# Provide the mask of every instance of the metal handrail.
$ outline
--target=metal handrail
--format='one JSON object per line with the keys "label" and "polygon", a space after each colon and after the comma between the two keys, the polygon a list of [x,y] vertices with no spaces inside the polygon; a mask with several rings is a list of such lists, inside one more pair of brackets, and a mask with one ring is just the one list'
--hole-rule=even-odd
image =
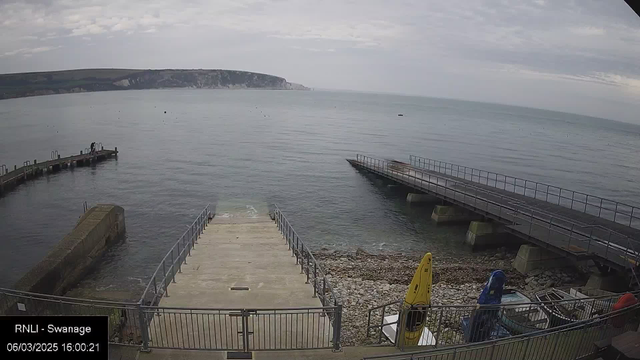
{"label": "metal handrail", "polygon": [[[520,208],[524,208],[527,212],[512,206],[506,205],[512,203],[511,198],[498,193],[490,193],[491,196],[498,197],[503,202],[498,202],[480,197],[478,193],[488,193],[486,189],[433,174],[424,172],[408,164],[390,162],[357,154],[356,160],[375,172],[391,174],[393,178],[402,183],[417,187],[425,191],[430,192],[470,207],[476,210],[481,210],[488,214],[490,206],[495,207],[498,215],[494,215],[501,221],[517,225],[516,220],[529,221],[528,235],[530,236],[535,221],[537,227],[540,223],[548,230],[547,239],[551,236],[551,232],[569,238],[567,246],[567,252],[573,238],[579,242],[581,237],[588,239],[587,252],[594,245],[606,246],[604,258],[620,265],[619,256],[614,256],[612,261],[608,253],[614,250],[623,252],[626,256],[633,256],[635,264],[639,264],[640,254],[634,248],[630,238],[626,236],[617,236],[613,238],[626,242],[629,247],[625,248],[615,244],[611,244],[612,235],[618,233],[608,230],[602,240],[595,235],[593,231],[581,231],[581,224],[562,224],[569,222],[565,219],[560,219],[528,206],[520,204]],[[413,171],[415,175],[395,169],[402,166],[405,170]],[[624,267],[633,267],[629,262],[625,260]],[[462,192],[459,188],[466,190]]]}
{"label": "metal handrail", "polygon": [[[430,311],[436,313],[441,313],[449,312],[457,315],[470,313],[473,311],[505,311],[508,309],[514,309],[533,308],[559,306],[575,309],[581,306],[589,306],[592,312],[610,312],[613,305],[619,298],[629,292],[606,295],[553,301],[536,301],[512,303],[507,303],[487,305],[482,304],[452,305],[431,305],[405,308],[405,311]],[[399,323],[399,320],[387,323],[384,323],[384,317],[387,312],[387,308],[396,307],[396,313],[398,313],[403,300],[398,300],[373,307],[368,310],[367,331],[367,336],[371,336],[371,330],[378,330],[378,342],[382,343],[382,334],[381,329],[390,325]],[[381,309],[380,316],[380,322],[376,324],[372,324],[374,313]],[[640,290],[630,292],[636,297],[640,296]],[[444,316],[448,319],[452,316]]]}
{"label": "metal handrail", "polygon": [[[338,299],[330,283],[321,267],[310,250],[308,246],[306,246],[288,220],[275,203],[274,206],[274,219],[279,229],[296,259],[296,264],[300,264],[302,273],[306,274],[308,283],[312,277],[314,292],[314,296],[319,296],[323,305],[327,306],[326,296],[327,290],[333,299],[334,306],[341,304],[339,297]],[[320,292],[320,284],[318,281],[319,276],[322,280],[322,287]],[[307,262],[305,263],[305,252]]]}
{"label": "metal handrail", "polygon": [[[163,296],[168,296],[168,287],[167,280],[175,282],[176,267],[178,272],[181,272],[181,266],[183,262],[186,263],[186,258],[190,253],[191,249],[195,246],[197,239],[204,230],[208,222],[208,218],[210,213],[209,208],[208,204],[188,228],[165,255],[153,274],[140,299],[140,304],[145,305],[148,303],[155,306]],[[152,300],[147,301],[147,295],[151,290],[153,285],[153,295]],[[177,247],[177,255],[174,257],[174,251]],[[169,259],[171,260],[167,267],[166,263]],[[162,274],[162,278],[158,279],[159,274]],[[158,284],[162,284],[162,287],[158,288]]]}
{"label": "metal handrail", "polygon": [[624,322],[630,318],[626,314],[633,314],[640,309],[640,303],[629,307],[621,309],[585,320],[583,320],[551,328],[500,339],[450,346],[443,349],[435,349],[407,352],[400,354],[389,354],[369,356],[365,357],[364,360],[373,359],[416,359],[416,356],[429,356],[432,354],[453,353],[454,357],[445,357],[448,359],[455,360],[457,351],[474,348],[484,348],[494,346],[501,343],[514,343],[523,341],[527,341],[532,338],[547,336],[563,332],[582,329],[593,328],[599,323],[607,324],[611,318],[622,318]]}
{"label": "metal handrail", "polygon": [[[633,219],[640,221],[640,208],[617,201],[604,198],[535,181],[474,168],[422,157],[411,155],[409,160],[411,165],[420,167],[500,189],[498,183],[502,184],[502,190],[508,191],[541,200],[586,213],[634,228],[640,229],[640,222],[634,227]],[[618,214],[629,217],[629,223],[617,221]],[[613,219],[605,218],[602,210],[613,212]],[[597,215],[586,211],[588,206],[593,207],[597,210]],[[557,202],[550,201],[549,196],[557,198]],[[589,202],[589,198],[595,199],[597,203]],[[585,206],[574,207],[574,204],[581,204]],[[529,187],[528,184],[534,184],[534,187]],[[610,207],[602,206],[609,203]],[[564,204],[561,199],[567,200]],[[517,191],[522,188],[522,193]],[[513,178],[513,182],[507,180]],[[565,203],[570,201],[569,206]],[[551,188],[555,191],[550,192]],[[541,199],[538,194],[542,195]]]}

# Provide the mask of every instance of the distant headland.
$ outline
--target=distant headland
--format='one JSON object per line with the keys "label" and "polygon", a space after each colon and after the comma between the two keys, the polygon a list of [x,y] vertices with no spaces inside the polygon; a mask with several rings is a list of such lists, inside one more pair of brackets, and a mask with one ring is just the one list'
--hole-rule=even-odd
{"label": "distant headland", "polygon": [[281,77],[265,74],[243,71],[215,69],[211,70],[195,69],[171,69],[151,70],[129,69],[79,69],[60,71],[0,74],[0,99],[4,99],[43,95],[116,90],[140,89],[177,88],[236,89],[304,90],[311,90],[303,85],[288,82]]}

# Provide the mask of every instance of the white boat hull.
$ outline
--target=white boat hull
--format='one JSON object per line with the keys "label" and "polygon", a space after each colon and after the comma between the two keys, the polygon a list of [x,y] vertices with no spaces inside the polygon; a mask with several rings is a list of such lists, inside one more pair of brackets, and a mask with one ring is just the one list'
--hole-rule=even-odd
{"label": "white boat hull", "polygon": [[[383,324],[386,324],[382,328],[382,333],[393,343],[395,343],[397,329],[398,315],[390,315],[383,318]],[[427,346],[436,344],[436,340],[432,333],[425,326],[424,328],[417,346]]]}

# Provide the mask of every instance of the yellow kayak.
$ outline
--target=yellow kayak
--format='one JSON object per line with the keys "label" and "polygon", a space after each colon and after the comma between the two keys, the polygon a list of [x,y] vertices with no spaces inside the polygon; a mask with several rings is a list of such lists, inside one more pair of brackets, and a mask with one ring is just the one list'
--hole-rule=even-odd
{"label": "yellow kayak", "polygon": [[418,345],[422,332],[425,326],[425,311],[419,311],[420,307],[430,305],[430,301],[432,282],[432,257],[431,253],[425,254],[414,275],[406,295],[404,302],[404,308],[407,309],[413,307],[413,311],[408,311],[404,322],[405,330],[405,334],[404,345],[409,346]]}

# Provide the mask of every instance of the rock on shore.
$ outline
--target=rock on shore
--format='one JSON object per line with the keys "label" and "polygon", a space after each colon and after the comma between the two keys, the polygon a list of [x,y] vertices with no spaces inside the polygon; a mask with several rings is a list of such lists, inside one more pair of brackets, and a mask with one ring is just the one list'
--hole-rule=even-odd
{"label": "rock on shore", "polygon": [[[343,307],[342,345],[361,345],[374,343],[377,337],[368,340],[366,335],[368,310],[373,307],[403,299],[415,271],[423,254],[415,255],[407,255],[394,253],[370,254],[360,249],[354,253],[335,252],[324,249],[314,254],[324,268],[337,295],[342,301]],[[502,269],[507,276],[507,286],[518,289],[530,295],[545,288],[552,287],[566,287],[572,285],[583,285],[586,280],[585,275],[573,268],[556,269],[536,272],[529,277],[519,274],[511,265],[516,253],[503,248],[490,252],[478,253],[463,257],[433,256],[433,276],[432,305],[474,304],[492,270]]]}

